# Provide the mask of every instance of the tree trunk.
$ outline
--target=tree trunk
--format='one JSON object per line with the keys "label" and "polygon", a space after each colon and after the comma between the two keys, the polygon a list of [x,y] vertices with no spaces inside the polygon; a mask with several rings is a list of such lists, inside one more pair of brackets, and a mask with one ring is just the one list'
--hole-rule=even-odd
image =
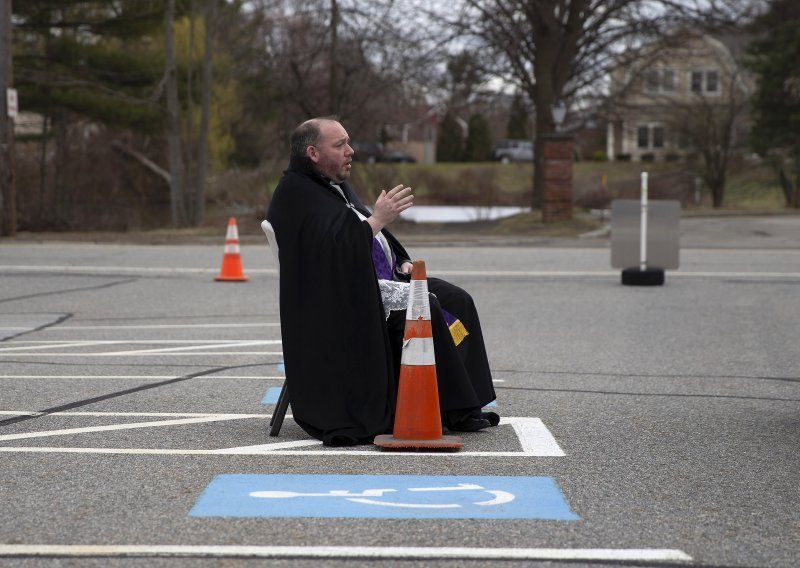
{"label": "tree trunk", "polygon": [[63,114],[60,114],[57,119],[54,119],[50,126],[55,130],[55,154],[54,173],[52,186],[53,190],[53,201],[54,205],[51,217],[53,223],[59,228],[68,228],[71,222],[66,186],[63,182],[63,177],[67,140],[66,130],[67,128],[66,120]]}
{"label": "tree trunk", "polygon": [[48,137],[48,131],[49,115],[45,114],[43,117],[42,137],[40,149],[40,161],[39,165],[40,173],[40,179],[38,210],[36,226],[40,231],[43,227],[47,179],[47,159]]}
{"label": "tree trunk", "polygon": [[536,120],[535,129],[533,186],[532,207],[536,209],[541,207],[544,189],[544,155],[543,151],[544,143],[544,137],[554,132],[554,123],[551,110],[555,99],[555,88],[552,68],[556,63],[556,56],[552,49],[556,46],[541,41],[537,46],[537,56],[534,67],[535,83],[535,91],[531,94],[531,98],[534,103]]}
{"label": "tree trunk", "polygon": [[794,188],[793,197],[791,206],[794,208],[800,208],[800,152],[795,152],[795,174],[796,172]]}
{"label": "tree trunk", "polygon": [[568,3],[555,0],[539,3],[530,2],[531,6],[539,14],[532,22],[532,29],[536,50],[533,63],[535,82],[532,99],[535,105],[536,119],[536,131],[534,166],[533,207],[541,207],[544,189],[543,146],[543,137],[554,132],[555,126],[552,115],[552,106],[563,95],[563,91],[573,72],[573,65],[579,51],[579,43],[586,32],[584,27],[589,7],[589,0],[573,0]]}
{"label": "tree trunk", "polygon": [[210,125],[210,110],[212,94],[213,44],[216,21],[216,0],[206,0],[204,14],[204,47],[202,77],[201,114],[198,137],[197,148],[195,203],[195,211],[194,222],[197,227],[204,222],[205,200],[205,186],[208,167],[207,163],[208,137]]}
{"label": "tree trunk", "polygon": [[12,43],[11,32],[11,0],[0,0],[0,95],[2,99],[0,103],[0,235],[11,236],[17,235],[17,213],[15,175],[14,120],[8,117],[7,108],[6,89],[13,85],[13,76],[11,48]]}
{"label": "tree trunk", "polygon": [[338,63],[338,27],[339,13],[337,0],[331,0],[331,55],[330,72],[329,95],[330,99],[329,106],[331,114],[336,115],[339,109],[338,100],[338,71],[337,67]]}
{"label": "tree trunk", "polygon": [[710,188],[712,196],[712,203],[714,209],[722,207],[723,203],[725,186],[725,178],[724,174],[715,178],[713,184]]}
{"label": "tree trunk", "polygon": [[186,176],[185,183],[186,190],[184,196],[188,224],[194,225],[195,216],[194,209],[195,202],[194,197],[196,174],[194,161],[193,87],[194,44],[195,28],[195,0],[191,0],[189,11],[189,27],[188,50],[186,69],[186,128],[185,151]]}
{"label": "tree trunk", "polygon": [[179,106],[173,29],[174,25],[175,0],[168,0],[165,12],[166,92],[167,96],[167,133],[169,152],[169,164],[171,176],[170,187],[172,226],[176,228],[185,225],[185,218],[183,179],[183,163],[181,146]]}

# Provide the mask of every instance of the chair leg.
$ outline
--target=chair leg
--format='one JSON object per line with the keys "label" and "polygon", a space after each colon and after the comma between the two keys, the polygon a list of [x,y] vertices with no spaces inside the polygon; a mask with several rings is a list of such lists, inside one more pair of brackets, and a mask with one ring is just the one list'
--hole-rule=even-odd
{"label": "chair leg", "polygon": [[277,410],[285,396],[287,392],[287,387],[284,379],[284,383],[279,394],[275,407],[276,411],[272,415],[270,419],[269,425],[271,426],[273,425],[278,414]]}
{"label": "chair leg", "polygon": [[289,405],[288,385],[285,380],[277,401],[274,413],[270,421],[270,428],[269,435],[274,437],[278,435],[282,426],[283,421]]}

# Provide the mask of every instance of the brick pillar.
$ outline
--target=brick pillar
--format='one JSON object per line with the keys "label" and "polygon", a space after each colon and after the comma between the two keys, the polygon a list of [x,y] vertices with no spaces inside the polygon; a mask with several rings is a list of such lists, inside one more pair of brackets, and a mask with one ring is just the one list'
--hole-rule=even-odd
{"label": "brick pillar", "polygon": [[554,134],[544,138],[542,146],[543,150],[543,170],[544,187],[542,199],[542,222],[552,222],[572,219],[572,170],[574,137]]}

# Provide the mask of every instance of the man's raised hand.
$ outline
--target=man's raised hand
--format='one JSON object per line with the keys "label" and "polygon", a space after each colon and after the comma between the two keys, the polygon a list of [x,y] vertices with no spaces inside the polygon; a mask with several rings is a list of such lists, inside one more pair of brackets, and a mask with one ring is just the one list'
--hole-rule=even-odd
{"label": "man's raised hand", "polygon": [[383,190],[378,197],[375,204],[372,215],[367,220],[371,226],[375,235],[386,226],[392,222],[404,211],[413,205],[413,196],[411,193],[411,188],[398,185],[387,192]]}

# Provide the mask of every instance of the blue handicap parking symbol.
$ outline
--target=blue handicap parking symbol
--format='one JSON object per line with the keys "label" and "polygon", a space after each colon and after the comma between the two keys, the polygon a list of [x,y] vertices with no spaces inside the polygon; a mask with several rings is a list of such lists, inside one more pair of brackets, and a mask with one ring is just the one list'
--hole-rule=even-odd
{"label": "blue handicap parking symbol", "polygon": [[348,475],[224,474],[216,476],[202,494],[189,514],[196,517],[299,517],[322,518],[456,518],[578,520],[578,516],[572,512],[554,480],[548,477]]}
{"label": "blue handicap parking symbol", "polygon": [[281,391],[281,387],[270,387],[265,394],[260,404],[268,405],[266,404],[277,404],[279,396]]}

